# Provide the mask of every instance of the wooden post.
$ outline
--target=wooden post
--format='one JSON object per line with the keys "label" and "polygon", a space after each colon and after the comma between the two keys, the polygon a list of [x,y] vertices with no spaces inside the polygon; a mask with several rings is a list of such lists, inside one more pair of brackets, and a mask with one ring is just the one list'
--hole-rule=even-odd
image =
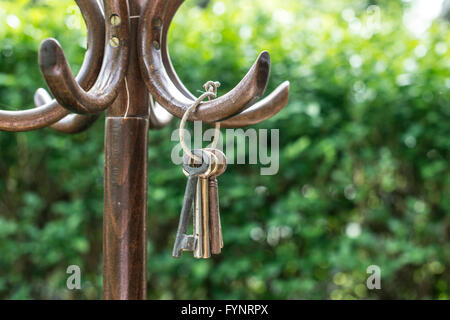
{"label": "wooden post", "polygon": [[[106,119],[105,132],[105,179],[103,237],[103,271],[104,299],[110,300],[125,299],[129,300],[146,299],[146,246],[147,236],[146,228],[148,176],[148,141],[149,119],[149,95],[140,74],[136,45],[139,19],[130,19],[130,56],[127,74],[118,98],[108,110]],[[130,0],[130,16],[140,16],[142,0]]]}
{"label": "wooden post", "polygon": [[148,120],[143,118],[132,118],[108,117],[106,121],[105,136],[105,180],[103,238],[103,259],[104,299],[146,299],[146,226],[147,204],[147,154]]}

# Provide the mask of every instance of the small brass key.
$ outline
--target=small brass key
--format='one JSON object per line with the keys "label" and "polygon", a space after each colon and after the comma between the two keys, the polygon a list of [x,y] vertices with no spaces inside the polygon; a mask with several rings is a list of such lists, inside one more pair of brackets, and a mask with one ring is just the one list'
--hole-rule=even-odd
{"label": "small brass key", "polygon": [[212,153],[216,156],[218,163],[216,170],[212,170],[208,180],[209,206],[210,239],[211,245],[211,254],[220,254],[223,247],[223,237],[221,224],[220,217],[219,200],[218,191],[218,184],[217,177],[221,175],[226,171],[227,165],[227,160],[225,154],[221,151],[217,149],[205,149]]}
{"label": "small brass key", "polygon": [[203,232],[203,214],[202,201],[201,186],[197,179],[196,188],[196,192],[194,206],[194,219],[193,221],[194,225],[193,232],[195,236],[198,240],[195,247],[194,252],[194,257],[200,260],[203,256],[204,245]]}

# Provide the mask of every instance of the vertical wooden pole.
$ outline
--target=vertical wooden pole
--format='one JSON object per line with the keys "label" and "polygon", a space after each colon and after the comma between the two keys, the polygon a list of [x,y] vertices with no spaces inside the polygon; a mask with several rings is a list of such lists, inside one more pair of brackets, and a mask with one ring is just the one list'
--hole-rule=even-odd
{"label": "vertical wooden pole", "polygon": [[130,20],[130,39],[129,37],[130,57],[127,75],[118,97],[107,113],[105,131],[105,182],[103,236],[103,271],[104,299],[125,299],[129,300],[146,299],[146,230],[148,171],[147,158],[148,150],[149,110],[149,95],[140,74],[137,52],[137,35],[142,7],[148,0],[129,0],[130,16],[137,17]]}
{"label": "vertical wooden pole", "polygon": [[103,270],[104,282],[104,299],[129,299],[133,300],[146,298],[146,225],[147,203],[147,155],[148,119],[136,118],[106,117],[105,168],[105,192],[104,197],[105,205],[103,231],[103,238],[104,266]]}

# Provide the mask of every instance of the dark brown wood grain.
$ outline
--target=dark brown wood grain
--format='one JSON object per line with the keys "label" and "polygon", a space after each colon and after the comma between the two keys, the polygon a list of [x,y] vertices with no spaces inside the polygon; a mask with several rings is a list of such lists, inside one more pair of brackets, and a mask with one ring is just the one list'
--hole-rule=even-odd
{"label": "dark brown wood grain", "polygon": [[[105,38],[105,24],[103,15],[96,1],[97,0],[77,0],[76,2],[85,20],[88,32],[88,46],[82,66],[76,78],[76,80],[83,89],[90,89],[95,82],[102,66]],[[34,130],[44,128],[69,115],[70,111],[64,108],[55,100],[50,100],[46,99],[46,103],[35,104],[37,108],[27,110],[15,111],[4,111],[0,110],[0,130],[17,132]],[[64,119],[62,131],[64,132],[67,128],[68,119]],[[42,102],[39,91],[35,93],[38,95],[38,102]]]}
{"label": "dark brown wood grain", "polygon": [[104,195],[103,250],[103,261],[104,299],[146,299],[146,226],[147,204],[147,167],[148,119],[142,118],[107,117],[106,121],[105,134],[105,190]]}
{"label": "dark brown wood grain", "polygon": [[[136,41],[139,19],[130,19],[130,58],[126,75],[127,86],[123,80],[117,98],[107,112],[105,132],[105,167],[104,238],[104,264],[103,269],[104,299],[146,299],[146,230],[148,169],[147,160],[149,119],[149,95],[140,75],[139,66],[137,62]],[[142,1],[130,1],[130,16],[140,16]]]}
{"label": "dark brown wood grain", "polygon": [[[101,69],[104,51],[105,31],[105,26],[104,17],[101,10],[96,0],[75,0],[86,22],[88,32],[87,49],[84,62],[76,79],[80,84],[81,88],[88,90],[93,86]],[[61,133],[74,134],[84,131],[91,127],[94,122],[99,118],[100,114],[86,115],[70,114],[49,127]],[[36,91],[34,99],[36,108],[51,102],[55,103],[56,100],[52,101],[47,91],[41,88]]]}
{"label": "dark brown wood grain", "polygon": [[[130,21],[130,33],[127,40],[130,48],[129,53],[129,59],[128,66],[124,80],[121,85],[118,97],[112,105],[107,111],[107,115],[114,117],[127,115],[129,117],[149,117],[150,96],[141,75],[139,67],[137,48],[137,40],[138,34],[139,18],[132,18]],[[129,2],[130,17],[140,17],[144,0],[134,0]]]}
{"label": "dark brown wood grain", "polygon": [[[70,134],[74,134],[82,132],[90,128],[97,120],[101,114],[83,115],[73,114],[69,114],[62,119],[55,123],[50,126],[53,130],[63,133]],[[34,98],[34,102],[37,107],[42,106],[53,102],[50,96],[47,91],[43,89],[40,89],[36,91]]]}
{"label": "dark brown wood grain", "polygon": [[[42,73],[50,90],[58,102],[65,108],[76,113],[83,114],[88,114],[97,113],[107,109],[116,98],[118,94],[119,87],[125,76],[128,67],[129,49],[130,25],[128,2],[121,0],[104,0],[105,12],[105,31],[106,33],[104,47],[104,58],[102,66],[96,81],[90,90],[86,91],[77,83],[72,74],[70,68],[63,51],[58,42],[53,39],[47,39],[43,41],[39,56],[39,65]],[[114,21],[112,17],[118,17]]]}

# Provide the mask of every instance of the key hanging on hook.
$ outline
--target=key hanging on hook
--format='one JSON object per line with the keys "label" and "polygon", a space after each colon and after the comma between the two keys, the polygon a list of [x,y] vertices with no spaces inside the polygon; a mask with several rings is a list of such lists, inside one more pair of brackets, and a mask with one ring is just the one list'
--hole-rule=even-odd
{"label": "key hanging on hook", "polygon": [[180,258],[183,251],[189,251],[196,252],[200,242],[201,242],[199,228],[194,225],[193,235],[187,235],[188,225],[192,215],[192,209],[197,193],[197,188],[199,175],[204,174],[208,174],[211,170],[211,161],[210,154],[202,150],[194,150],[193,153],[202,158],[202,166],[196,166],[190,161],[192,160],[184,156],[183,163],[183,168],[187,174],[188,177],[181,214],[175,242],[172,255],[176,258]]}
{"label": "key hanging on hook", "polygon": [[[182,251],[193,251],[195,258],[211,258],[211,253],[219,254],[223,245],[222,235],[218,205],[217,181],[215,177],[222,174],[225,170],[226,166],[226,157],[220,150],[216,149],[220,131],[220,123],[216,123],[216,130],[214,139],[212,144],[212,148],[191,151],[184,142],[184,129],[190,112],[194,111],[205,98],[211,99],[216,97],[217,88],[221,83],[210,81],[204,85],[206,92],[200,96],[197,100],[187,111],[180,124],[180,142],[185,154],[183,157],[183,172],[188,178],[188,186],[187,184],[177,235],[173,252],[173,257],[180,257]],[[186,233],[192,211],[193,209],[193,235],[189,237]],[[205,167],[206,158],[209,162],[208,169],[198,169]]]}

